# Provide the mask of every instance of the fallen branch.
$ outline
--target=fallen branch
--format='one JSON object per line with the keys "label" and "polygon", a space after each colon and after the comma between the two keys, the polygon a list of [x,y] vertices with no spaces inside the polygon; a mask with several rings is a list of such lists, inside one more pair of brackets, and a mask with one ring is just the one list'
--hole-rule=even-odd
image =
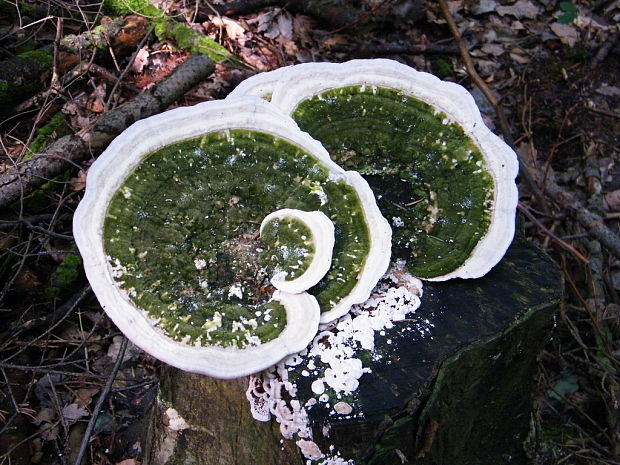
{"label": "fallen branch", "polygon": [[92,154],[96,156],[121,132],[136,121],[161,112],[185,93],[213,72],[214,65],[211,59],[204,55],[195,55],[174,70],[172,74],[158,85],[150,92],[142,94],[104,115],[95,123],[94,127],[82,131],[76,135],[64,136],[46,148],[44,152],[0,175],[0,209],[7,207],[49,180],[77,165]]}
{"label": "fallen branch", "polygon": [[77,67],[83,67],[97,50],[104,56],[112,54],[116,57],[123,57],[132,51],[145,35],[147,20],[141,16],[131,15],[124,18],[117,18],[79,35],[69,35],[61,39],[60,34],[62,21],[58,21],[57,40],[53,49],[49,46],[34,50],[0,62],[0,112],[3,118],[8,115],[11,106],[24,99],[29,99],[10,112],[14,114],[38,104],[48,96],[58,92],[60,86],[54,85],[33,97],[30,96],[42,86],[52,66],[55,73],[54,83],[58,84],[58,77]]}
{"label": "fallen branch", "polygon": [[582,225],[587,229],[589,233],[600,241],[611,253],[620,259],[620,236],[605,225],[602,217],[593,213],[586,208],[577,197],[560,186],[550,179],[543,180],[543,173],[539,173],[532,171],[532,175],[537,182],[544,183],[545,192],[556,202],[561,209],[566,211]]}
{"label": "fallen branch", "polygon": [[460,52],[454,45],[418,44],[371,44],[367,45],[363,44],[358,45],[336,44],[330,47],[331,52],[353,54],[357,57],[363,58],[373,56],[397,55],[404,54],[454,54]]}
{"label": "fallen branch", "polygon": [[333,3],[315,2],[311,1],[283,0],[239,0],[216,5],[199,7],[197,18],[202,21],[206,20],[215,10],[218,14],[228,16],[235,16],[249,14],[256,12],[264,8],[271,7],[278,7],[285,8],[289,11],[296,13],[300,13],[315,18],[320,22],[333,27],[344,27],[358,20],[365,13],[354,8],[343,7],[339,2]]}

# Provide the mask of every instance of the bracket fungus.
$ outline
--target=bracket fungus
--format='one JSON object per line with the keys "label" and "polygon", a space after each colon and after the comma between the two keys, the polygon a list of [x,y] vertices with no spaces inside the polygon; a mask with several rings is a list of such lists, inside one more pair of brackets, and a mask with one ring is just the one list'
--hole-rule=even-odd
{"label": "bracket fungus", "polygon": [[[211,102],[176,109],[139,121],[117,137],[89,170],[86,192],[74,216],[74,233],[90,283],[105,311],[130,340],[153,356],[182,369],[221,378],[238,377],[260,371],[301,350],[314,338],[320,321],[344,315],[351,305],[365,300],[389,263],[391,229],[380,213],[368,184],[356,173],[346,172],[333,162],[321,144],[297,128],[296,124],[272,105],[254,96],[232,100]],[[273,290],[269,282],[275,270],[259,237],[259,225],[265,216],[283,209],[303,210],[328,217],[336,231],[329,271],[308,293],[300,289]],[[289,216],[307,227],[321,241],[329,227],[309,225],[308,215]]]}
{"label": "bracket fungus", "polygon": [[271,282],[276,289],[295,294],[303,292],[316,285],[327,272],[331,266],[332,252],[335,240],[333,223],[325,214],[319,211],[308,212],[292,209],[282,209],[267,215],[261,223],[260,230],[261,241],[267,246],[268,261],[275,261],[276,267]]}
{"label": "bracket fungus", "polygon": [[424,279],[476,278],[485,274],[502,258],[514,235],[514,220],[518,196],[515,182],[518,166],[514,152],[485,126],[472,96],[460,85],[443,81],[390,59],[352,60],[343,64],[326,63],[308,63],[257,75],[249,79],[231,94],[230,99],[248,93],[259,96],[268,96],[272,103],[294,118],[300,128],[323,143],[334,161],[344,168],[358,171],[368,181],[376,195],[382,213],[394,225],[392,258],[405,260],[412,274]]}

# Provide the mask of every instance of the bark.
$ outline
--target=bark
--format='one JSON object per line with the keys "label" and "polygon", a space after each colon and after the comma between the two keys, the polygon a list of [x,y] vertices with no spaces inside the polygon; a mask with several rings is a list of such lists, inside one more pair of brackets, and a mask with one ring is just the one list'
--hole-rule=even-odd
{"label": "bark", "polygon": [[85,32],[78,35],[68,35],[62,38],[60,42],[60,46],[63,51],[68,54],[77,55],[83,54],[88,51],[101,50],[107,52],[111,48],[116,57],[122,57],[132,52],[142,39],[146,33],[148,21],[146,17],[135,15],[115,18],[102,21],[101,25],[90,31]]}
{"label": "bark", "polygon": [[211,59],[203,55],[195,55],[181,65],[166,79],[159,84],[150,92],[142,94],[102,116],[93,127],[78,134],[63,137],[46,148],[44,152],[21,164],[16,168],[8,170],[0,176],[0,209],[7,207],[52,178],[75,166],[91,155],[96,156],[121,132],[136,121],[161,112],[214,71],[214,65]]}
{"label": "bark", "polygon": [[[270,464],[302,465],[296,446],[291,441],[283,442],[278,429],[274,425],[255,421],[251,416],[244,393],[247,388],[247,379],[224,381],[184,372],[164,366],[160,376],[160,391],[145,454],[147,464],[154,465],[215,464],[219,465]],[[167,408],[174,408],[187,424],[187,428],[177,431],[170,427],[171,412]]]}
{"label": "bark", "polygon": [[[562,282],[560,270],[544,253],[527,243],[517,240],[511,247],[503,261],[486,276],[475,280],[456,280],[440,283],[426,283],[421,307],[405,321],[400,322],[375,341],[375,351],[356,353],[373,372],[363,376],[353,398],[353,416],[335,415],[320,402],[308,411],[315,441],[325,453],[332,447],[345,459],[354,459],[356,464],[397,465],[407,463],[420,465],[443,464],[458,465],[511,463],[524,465],[528,463],[524,442],[528,439],[538,354],[548,337],[553,324],[553,314],[561,297]],[[276,463],[299,464],[306,462],[293,453],[294,442],[283,441],[284,450],[276,451],[277,438],[266,423],[248,421],[249,407],[244,397],[245,380],[224,382],[163,367],[160,397],[160,412],[173,407],[192,426],[174,440],[175,448],[167,448],[167,456],[155,458],[159,445],[150,454],[152,465],[191,463],[198,465],[245,463],[260,465]],[[307,364],[303,362],[289,372],[289,379],[296,384],[298,399],[303,406],[313,395],[310,385],[314,378],[303,374]],[[161,414],[155,419],[154,444],[163,444],[172,433],[162,422],[167,416]],[[421,324],[430,330],[426,337],[420,330]]]}

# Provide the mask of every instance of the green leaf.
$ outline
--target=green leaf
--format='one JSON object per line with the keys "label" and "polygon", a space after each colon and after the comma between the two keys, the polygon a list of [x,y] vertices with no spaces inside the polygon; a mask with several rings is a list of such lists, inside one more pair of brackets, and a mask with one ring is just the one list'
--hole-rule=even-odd
{"label": "green leaf", "polygon": [[563,12],[558,18],[558,22],[562,24],[569,24],[573,22],[577,17],[578,11],[575,5],[570,2],[560,2],[559,6],[561,11]]}
{"label": "green leaf", "polygon": [[552,398],[557,400],[561,400],[561,398],[569,394],[576,393],[579,389],[578,378],[575,374],[571,374],[562,378],[555,383],[552,389],[548,390],[548,395]]}

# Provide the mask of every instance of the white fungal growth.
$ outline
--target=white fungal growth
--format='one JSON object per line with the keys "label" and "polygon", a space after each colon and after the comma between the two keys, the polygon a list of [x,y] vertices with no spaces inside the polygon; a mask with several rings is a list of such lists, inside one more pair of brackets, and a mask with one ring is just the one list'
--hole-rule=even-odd
{"label": "white fungal growth", "polygon": [[[419,307],[422,294],[422,284],[420,280],[410,275],[402,263],[395,266],[384,276],[367,301],[353,307],[351,313],[345,315],[317,334],[303,356],[292,356],[270,369],[250,378],[250,384],[246,393],[253,417],[261,421],[268,421],[272,414],[280,425],[280,430],[285,438],[290,439],[296,436],[301,439],[296,442],[309,461],[324,458],[321,464],[352,464],[337,455],[331,457],[316,449],[306,410],[320,403],[328,407],[333,403],[332,410],[338,415],[356,415],[355,406],[348,401],[357,389],[364,374],[370,371],[357,356],[358,351],[370,351],[374,359],[381,357],[375,350],[375,337],[382,334]],[[302,374],[304,379],[315,377],[310,383],[313,396],[302,405],[297,398],[297,387],[288,374],[294,371]],[[423,326],[419,329],[426,337],[428,329]],[[341,400],[343,396],[347,396],[347,401]]]}
{"label": "white fungal growth", "polygon": [[232,297],[237,297],[238,299],[242,299],[243,297],[243,289],[240,284],[236,283],[229,288],[228,296],[229,300]]}
{"label": "white fungal growth", "polygon": [[311,460],[317,460],[325,456],[324,455],[317,444],[310,440],[302,440],[297,440],[296,444],[300,449],[300,450],[305,457]]}
{"label": "white fungal growth", "polygon": [[168,408],[165,412],[167,423],[170,430],[178,432],[189,428],[189,426],[183,418],[179,414],[177,410],[173,408]]}

